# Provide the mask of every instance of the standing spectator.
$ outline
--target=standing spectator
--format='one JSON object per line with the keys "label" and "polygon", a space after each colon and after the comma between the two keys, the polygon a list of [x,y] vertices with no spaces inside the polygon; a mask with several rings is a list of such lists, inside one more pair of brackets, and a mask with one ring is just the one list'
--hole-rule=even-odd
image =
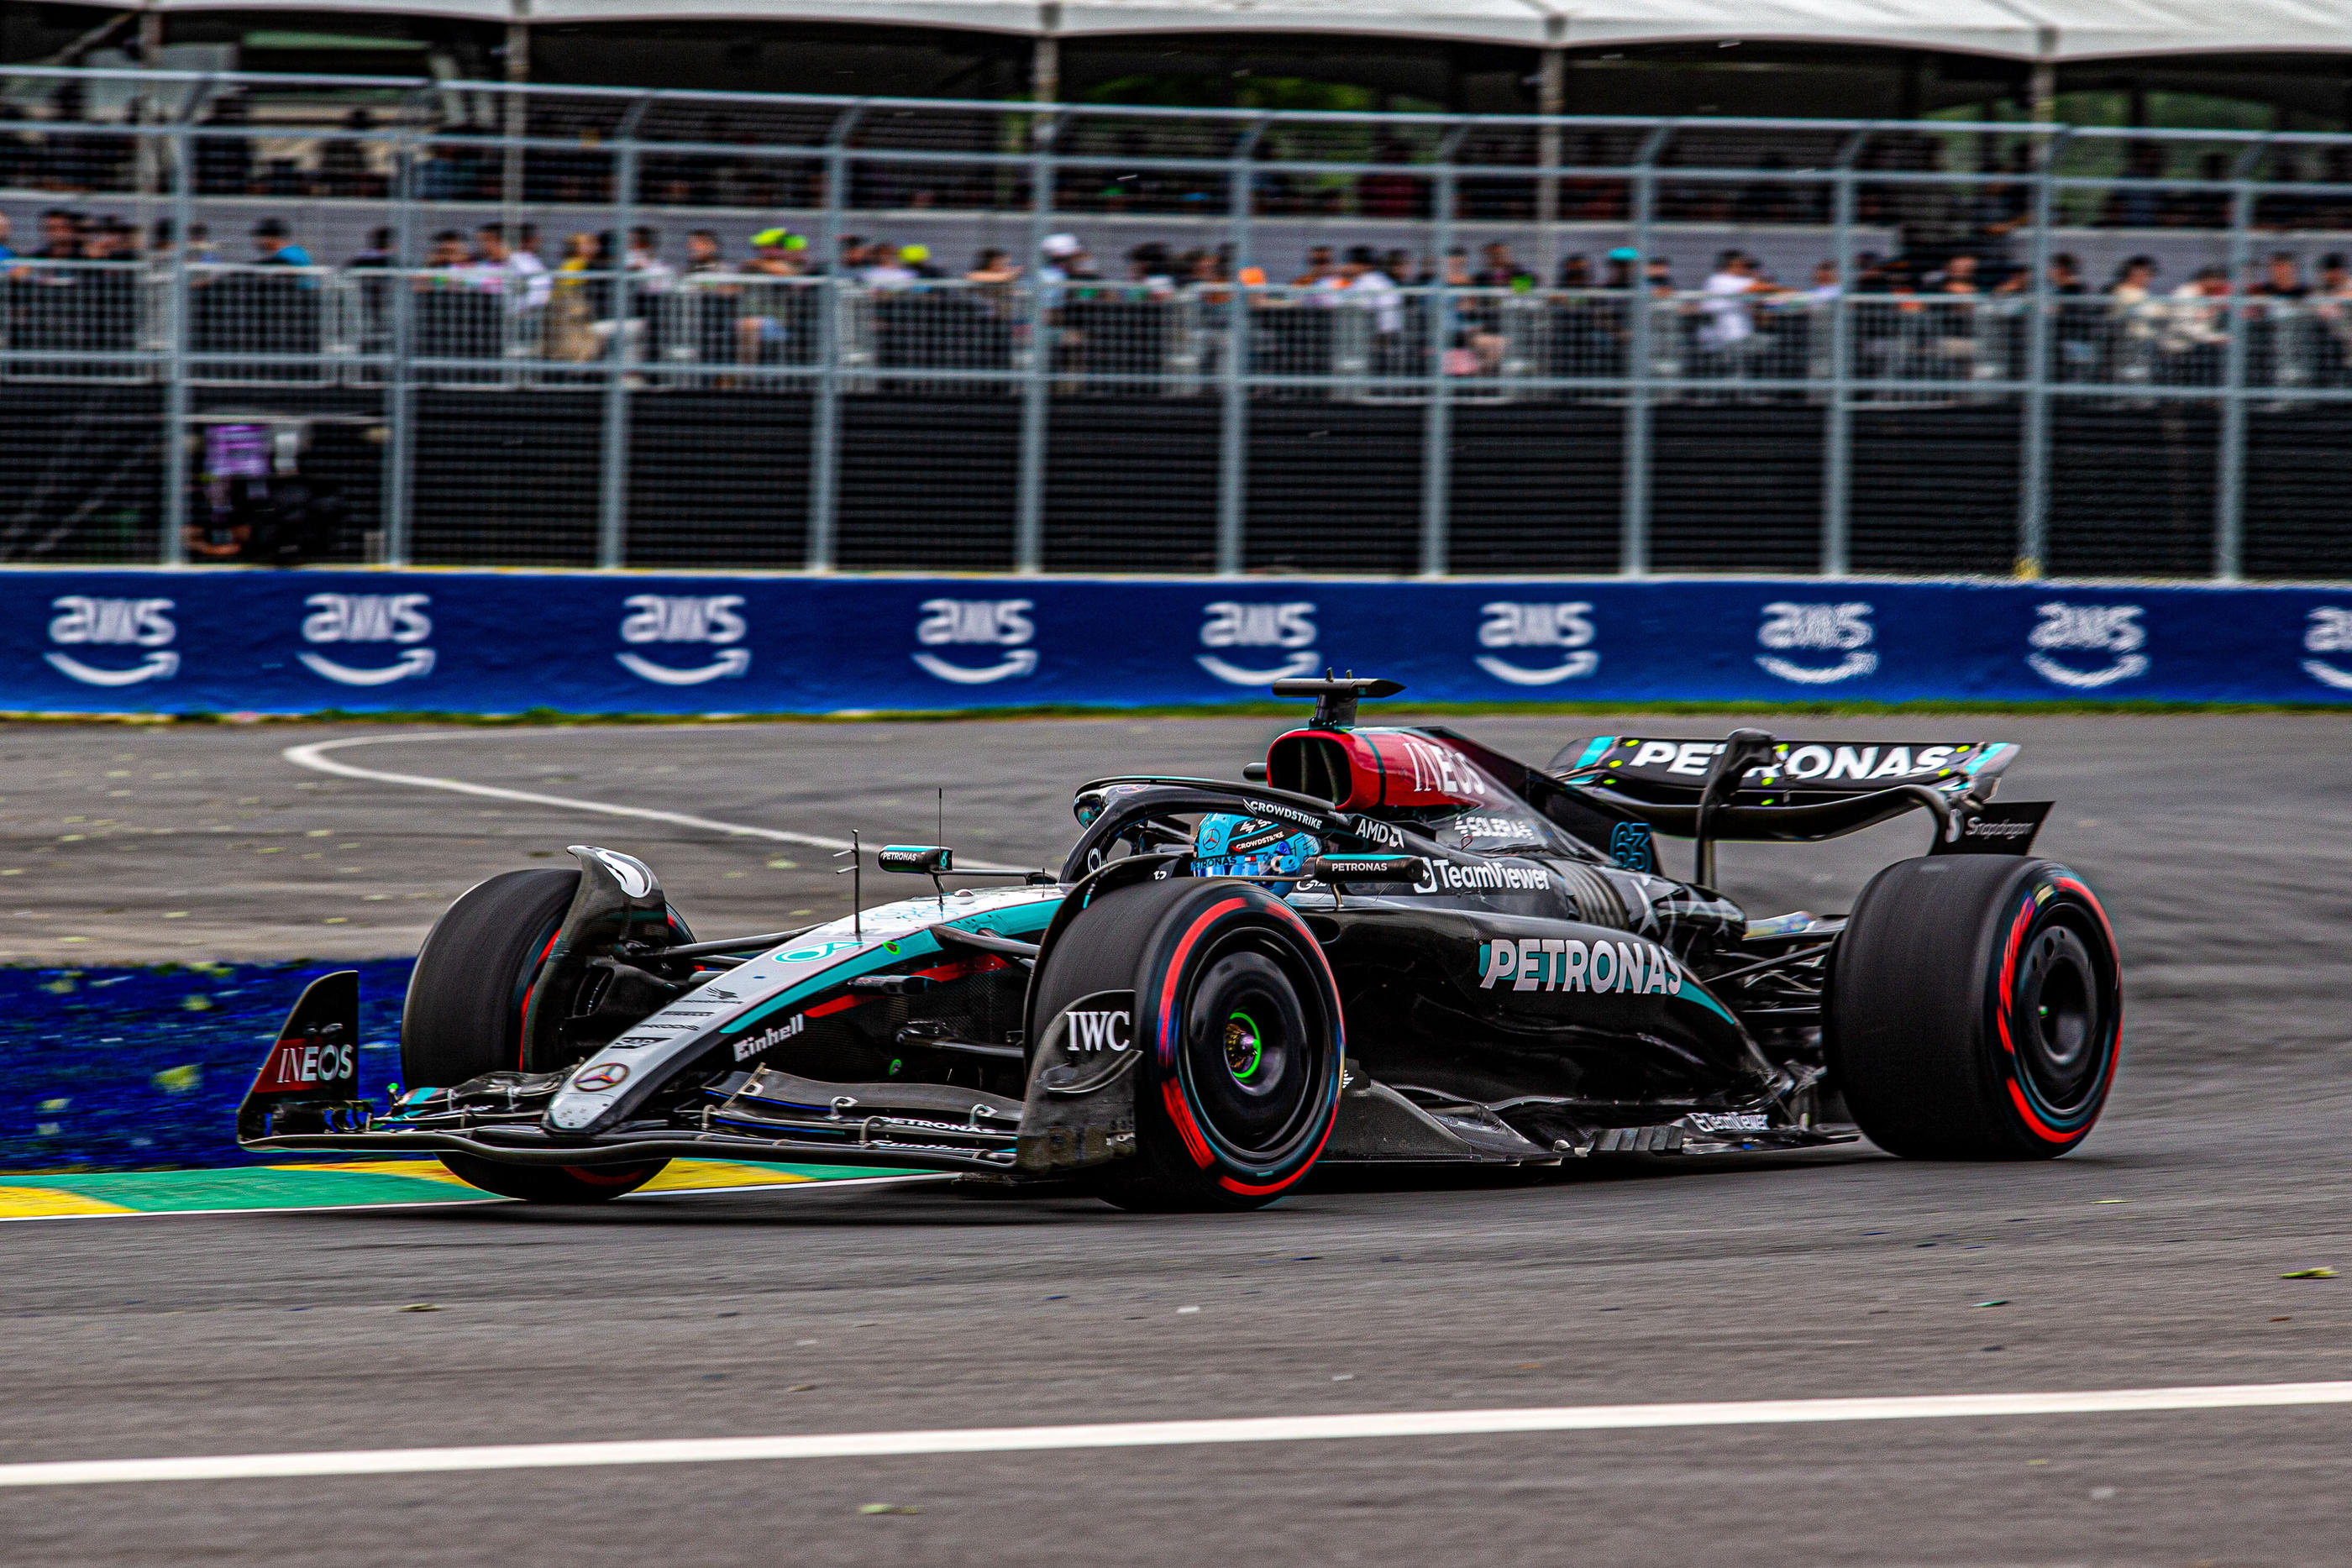
{"label": "standing spectator", "polygon": [[509,313],[519,317],[534,316],[548,304],[553,286],[545,264],[530,249],[510,246],[502,225],[482,225],[477,232],[478,266],[488,285],[504,293]]}
{"label": "standing spectator", "polygon": [[2207,266],[2174,292],[2158,342],[2166,356],[2187,362],[2171,379],[2177,381],[2205,382],[2216,379],[2220,350],[2230,340],[2228,299],[2232,290],[2227,268]]}
{"label": "standing spectator", "polygon": [[1309,248],[1303,271],[1292,279],[1293,287],[1310,288],[1327,284],[1337,275],[1333,248],[1327,245],[1317,245]]}
{"label": "standing spectator", "polygon": [[1813,270],[1811,284],[1804,292],[1806,298],[1817,304],[1831,305],[1843,297],[1843,291],[1836,262],[1832,259],[1823,259]]}
{"label": "standing spectator", "polygon": [[[747,283],[740,287],[744,305],[737,321],[739,361],[756,364],[772,354],[780,358],[790,336],[787,325],[789,295],[782,282]],[[781,279],[800,276],[802,267],[788,242],[796,237],[782,228],[771,228],[753,235],[754,257],[740,270],[752,278]]]}
{"label": "standing spectator", "polygon": [[848,235],[839,240],[835,265],[839,277],[856,279],[871,262],[868,243],[863,235]]}
{"label": "standing spectator", "polygon": [[2291,252],[2273,252],[2267,259],[2263,276],[2249,291],[2253,295],[2286,300],[2300,300],[2309,296],[2311,290],[2303,281],[2297,259]]}
{"label": "standing spectator", "polygon": [[1581,253],[1573,253],[1563,258],[1558,272],[1555,287],[1563,289],[1587,289],[1592,286],[1592,275],[1589,258]]}
{"label": "standing spectator", "polygon": [[[314,265],[309,252],[303,247],[289,241],[287,225],[279,219],[269,217],[257,224],[251,233],[258,266],[308,268]],[[295,280],[295,287],[306,292],[319,288],[318,277],[306,272]]]}
{"label": "standing spectator", "polygon": [[63,208],[50,208],[40,216],[42,248],[35,254],[37,258],[57,261],[80,260],[84,258],[83,223],[79,214]]}
{"label": "standing spectator", "polygon": [[393,251],[395,235],[394,230],[388,226],[377,226],[370,230],[366,246],[345,263],[346,268],[380,270],[391,268],[396,263]]}
{"label": "standing spectator", "polygon": [[1948,294],[1972,295],[1982,292],[1979,283],[1979,258],[1973,252],[1958,252],[1948,257],[1943,268],[1933,279],[1932,291]]}
{"label": "standing spectator", "polygon": [[2159,265],[2153,256],[2142,255],[2126,258],[2105,290],[2118,314],[2129,312],[2148,301],[2152,297]]}
{"label": "standing spectator", "polygon": [[1745,298],[1759,287],[1755,263],[1744,253],[1735,249],[1720,253],[1715,272],[1706,280],[1703,291],[1706,297],[1701,308],[1704,318],[1697,333],[1699,347],[1716,354],[1738,352],[1755,334],[1751,303]]}
{"label": "standing spectator", "polygon": [[1008,253],[1003,249],[991,247],[981,251],[970,271],[965,276],[965,281],[977,284],[992,285],[1009,285],[1019,278],[1022,269],[1010,262]]}
{"label": "standing spectator", "polygon": [[632,278],[633,290],[641,295],[658,294],[667,290],[675,277],[675,270],[659,256],[659,233],[650,225],[632,226],[625,265]]}
{"label": "standing spectator", "polygon": [[92,224],[89,237],[85,246],[86,257],[91,261],[131,262],[139,258],[136,232],[119,216],[110,214]]}
{"label": "standing spectator", "polygon": [[882,288],[899,288],[919,280],[919,276],[911,267],[905,266],[899,247],[882,242],[872,248],[868,264],[860,276],[862,281],[871,287]]}
{"label": "standing spectator", "polygon": [[568,236],[564,254],[551,281],[551,297],[546,314],[544,350],[549,359],[584,363],[596,358],[600,346],[590,275],[599,267],[599,247],[594,236],[583,231]]}
{"label": "standing spectator", "polygon": [[435,234],[424,268],[415,278],[415,288],[420,291],[465,289],[482,287],[460,231],[446,228]]}
{"label": "standing spectator", "polygon": [[11,223],[5,212],[0,212],[0,263],[5,263],[16,258],[17,254],[9,245],[13,231]]}
{"label": "standing spectator", "polygon": [[1360,246],[1349,248],[1338,276],[1348,303],[1375,311],[1375,329],[1383,340],[1391,341],[1402,328],[1402,298],[1396,281],[1381,269],[1377,254],[1370,246]]}
{"label": "standing spectator", "polygon": [[1634,269],[1640,258],[1639,251],[1630,246],[1612,248],[1606,255],[1607,272],[1601,287],[1613,291],[1630,291],[1635,287]]}
{"label": "standing spectator", "polygon": [[755,257],[743,267],[749,274],[774,277],[802,277],[805,269],[802,259],[806,243],[801,236],[781,227],[761,230],[751,238]]}
{"label": "standing spectator", "polygon": [[289,240],[289,228],[282,220],[269,216],[257,224],[251,233],[258,265],[308,267],[315,265],[306,248]]}
{"label": "standing spectator", "polygon": [[1177,287],[1175,269],[1166,246],[1157,242],[1147,242],[1132,248],[1128,255],[1129,280],[1139,287],[1147,298],[1159,298],[1173,294]]}
{"label": "standing spectator", "polygon": [[918,279],[933,280],[945,277],[944,272],[932,262],[929,246],[919,244],[912,244],[899,248],[899,259],[901,264],[912,271]]}
{"label": "standing spectator", "polygon": [[726,266],[720,243],[715,231],[705,228],[690,231],[687,240],[687,259],[683,271],[686,276],[704,275],[725,272]]}
{"label": "standing spectator", "polygon": [[1526,289],[1534,284],[1533,275],[1516,263],[1507,244],[1493,241],[1483,247],[1482,256],[1485,265],[1475,275],[1475,280],[1476,287],[1487,288]]}
{"label": "standing spectator", "polygon": [[1649,258],[1645,269],[1646,278],[1649,291],[1654,298],[1671,298],[1676,291],[1672,274],[1671,257],[1659,256]]}

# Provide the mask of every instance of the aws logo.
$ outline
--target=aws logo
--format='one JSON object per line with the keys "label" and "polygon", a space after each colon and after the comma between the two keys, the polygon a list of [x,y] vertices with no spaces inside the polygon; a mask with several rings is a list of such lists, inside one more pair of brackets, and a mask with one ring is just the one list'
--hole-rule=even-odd
{"label": "aws logo", "polygon": [[661,595],[646,593],[629,596],[623,602],[629,612],[618,628],[624,641],[635,644],[713,644],[720,649],[709,664],[681,669],[656,662],[632,651],[618,652],[614,656],[631,673],[650,682],[677,686],[698,685],[714,679],[743,676],[751,663],[751,649],[730,646],[745,637],[749,628],[741,611],[746,600],[740,595]]}
{"label": "aws logo", "polygon": [[[1758,633],[1759,645],[1777,652],[1756,656],[1759,666],[1777,677],[1799,685],[1827,685],[1870,674],[1877,668],[1878,655],[1867,648],[1874,639],[1871,604],[1853,602],[1831,604],[1777,601],[1761,607],[1765,620]],[[1780,657],[1781,652],[1815,651],[1843,654],[1836,663],[1825,665]]]}
{"label": "aws logo", "polygon": [[1477,655],[1475,663],[1489,674],[1509,684],[1524,686],[1547,685],[1591,675],[1598,668],[1601,654],[1587,646],[1596,636],[1590,602],[1524,603],[1497,601],[1481,605],[1480,613],[1486,618],[1479,629],[1478,642],[1486,648],[1551,648],[1574,650],[1556,664],[1533,670],[1491,654]]}
{"label": "aws logo", "polygon": [[89,664],[74,654],[52,650],[45,654],[46,661],[65,675],[89,685],[120,688],[153,679],[170,679],[178,670],[181,655],[164,646],[173,641],[177,629],[168,614],[174,608],[172,599],[106,599],[68,594],[52,600],[52,608],[59,612],[48,625],[51,642],[63,647],[121,646],[149,649],[136,664],[122,667]]}
{"label": "aws logo", "polygon": [[432,622],[424,612],[430,597],[425,593],[384,594],[318,593],[308,596],[304,602],[311,612],[301,621],[301,636],[312,645],[395,643],[403,649],[390,664],[352,666],[309,649],[299,653],[299,661],[317,674],[346,685],[374,686],[431,674],[436,658],[431,647],[417,646],[432,634]]}
{"label": "aws logo", "polygon": [[[2151,665],[2147,656],[2137,651],[2146,643],[2146,632],[2138,622],[2142,605],[2084,605],[2053,602],[2035,607],[2041,620],[2027,636],[2033,652],[2027,656],[2028,666],[2053,684],[2077,689],[2096,688],[2144,674]],[[2089,651],[2115,655],[2103,667],[2080,669],[2052,656],[2051,650]]]}
{"label": "aws logo", "polygon": [[1313,647],[1318,634],[1312,618],[1318,607],[1309,601],[1267,602],[1214,601],[1204,606],[1206,619],[1199,637],[1202,646],[1211,649],[1288,649],[1276,666],[1249,669],[1212,653],[1196,655],[1197,663],[1211,674],[1230,685],[1260,687],[1276,680],[1313,674],[1322,663]]}
{"label": "aws logo", "polygon": [[923,601],[915,636],[928,648],[969,646],[1009,649],[996,663],[979,666],[963,664],[929,652],[915,652],[912,659],[933,677],[961,685],[979,685],[1030,675],[1038,668],[1039,653],[1029,645],[1035,634],[1032,600],[973,601],[935,599]]}
{"label": "aws logo", "polygon": [[[2320,606],[2310,610],[2303,643],[2307,653],[2352,653],[2352,610],[2333,606]],[[2312,677],[2333,689],[2352,691],[2352,673],[2319,658],[2303,659],[2301,667]]]}

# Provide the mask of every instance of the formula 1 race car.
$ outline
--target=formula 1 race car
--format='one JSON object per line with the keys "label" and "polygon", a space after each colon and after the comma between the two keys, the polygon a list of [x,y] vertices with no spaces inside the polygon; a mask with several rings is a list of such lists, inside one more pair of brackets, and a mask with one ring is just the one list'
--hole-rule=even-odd
{"label": "formula 1 race car", "polygon": [[[1393,681],[1280,681],[1276,695],[1318,699],[1312,722],[1280,737],[1240,780],[1127,776],[1086,783],[1075,798],[1081,834],[1056,872],[972,873],[941,844],[883,848],[877,868],[929,881],[928,891],[803,930],[696,941],[646,864],[621,852],[575,845],[578,869],[506,871],[462,894],[434,927],[415,967],[401,1030],[402,1089],[381,1109],[358,1091],[354,977],[323,977],[298,1003],[238,1113],[238,1139],[250,1150],[429,1151],[478,1187],[540,1202],[595,1202],[631,1190],[678,1156],[961,1172],[1001,1186],[1082,1186],[1129,1209],[1252,1208],[1276,1200],[1322,1161],[1538,1166],[1590,1156],[1792,1149],[1868,1137],[1896,1155],[1945,1159],[2048,1158],[2077,1145],[2100,1113],[2119,1056],[2119,962],[2106,915],[2081,876],[2029,852],[2047,807],[1991,801],[2016,747],[1995,743],[1839,746],[1781,741],[1749,728],[1711,744],[1606,735],[1573,745],[1538,770],[1445,729],[1359,727],[1358,703],[1402,690]],[[1751,918],[1709,885],[1720,841],[1810,841],[1852,832],[1916,809],[1934,823],[1928,852],[1879,871],[1846,915]],[[1696,841],[1693,880],[1661,874],[1655,834]],[[1009,874],[1012,884],[979,890],[949,883]]]}

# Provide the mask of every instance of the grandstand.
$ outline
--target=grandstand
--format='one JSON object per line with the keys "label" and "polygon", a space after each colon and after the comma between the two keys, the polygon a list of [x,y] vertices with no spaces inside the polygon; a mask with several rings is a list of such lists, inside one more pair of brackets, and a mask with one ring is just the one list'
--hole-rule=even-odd
{"label": "grandstand", "polygon": [[135,11],[0,5],[0,471],[13,496],[0,559],[235,559],[250,547],[202,526],[254,444],[332,503],[288,559],[445,563],[1359,572],[1773,570],[2301,576],[2352,573],[2335,504],[2352,436],[2352,87],[2336,7],[1793,4],[1727,11],[1664,0],[1575,13],[1540,4],[1017,6],[951,0],[803,7],[416,3],[261,12],[167,3]]}

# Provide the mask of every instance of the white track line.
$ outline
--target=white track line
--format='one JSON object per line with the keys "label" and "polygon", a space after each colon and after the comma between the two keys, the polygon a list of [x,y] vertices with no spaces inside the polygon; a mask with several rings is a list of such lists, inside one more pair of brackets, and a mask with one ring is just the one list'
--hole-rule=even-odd
{"label": "white track line", "polygon": [[0,1465],[0,1487],[232,1479],[1024,1451],[1678,1427],[2257,1408],[2352,1404],[2352,1381],[2116,1390],[1413,1412],[1045,1427],[893,1431],[759,1437],[210,1456],[139,1459],[34,1462]]}
{"label": "white track line", "polygon": [[[849,850],[850,841],[714,820],[695,815],[477,784],[460,780],[372,769],[332,758],[325,754],[348,747],[376,744],[494,737],[513,740],[512,731],[433,732],[363,737],[286,747],[280,757],[295,766],[342,777],[544,806],[580,812],[665,822],[733,836],[753,837],[828,850]],[[971,870],[999,872],[1027,869],[969,859],[961,862]]]}

